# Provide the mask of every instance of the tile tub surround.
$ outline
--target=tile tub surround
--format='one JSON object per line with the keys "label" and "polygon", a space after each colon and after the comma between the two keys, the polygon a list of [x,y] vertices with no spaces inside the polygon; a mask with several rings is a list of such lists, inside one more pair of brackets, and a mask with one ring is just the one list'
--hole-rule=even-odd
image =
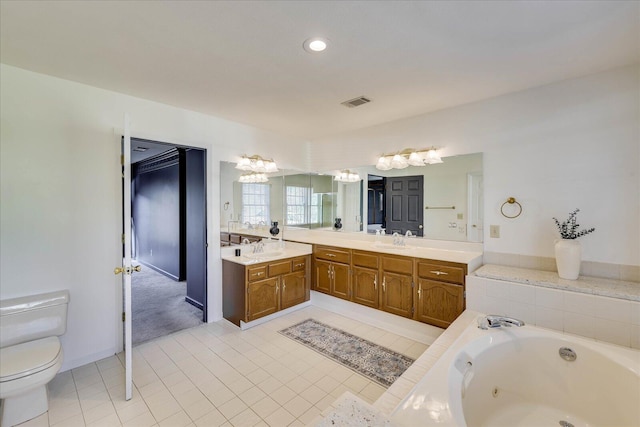
{"label": "tile tub surround", "polygon": [[575,281],[559,279],[555,273],[500,266],[488,265],[467,276],[467,308],[481,312],[503,315],[519,318],[527,323],[541,327],[578,335],[631,348],[640,349],[640,284],[592,278],[581,278]]}
{"label": "tile tub surround", "polygon": [[[487,251],[483,253],[483,264],[494,264],[553,272],[557,272],[557,268],[555,258],[551,257],[544,257],[506,253],[501,253]],[[581,275],[593,277],[635,282],[640,282],[640,266],[636,265],[615,264],[589,261],[582,261],[581,266]]]}
{"label": "tile tub surround", "polygon": [[562,279],[554,272],[487,264],[475,271],[473,275],[480,277],[513,282],[530,285],[594,295],[640,302],[640,283],[634,282],[600,278],[580,276],[577,280],[570,280]]}
{"label": "tile tub surround", "polygon": [[[413,388],[464,331],[470,323],[475,322],[482,313],[467,309],[420,355],[407,371],[386,390],[375,402],[373,406],[387,416],[394,410]],[[329,411],[325,411],[322,415],[327,415]]]}

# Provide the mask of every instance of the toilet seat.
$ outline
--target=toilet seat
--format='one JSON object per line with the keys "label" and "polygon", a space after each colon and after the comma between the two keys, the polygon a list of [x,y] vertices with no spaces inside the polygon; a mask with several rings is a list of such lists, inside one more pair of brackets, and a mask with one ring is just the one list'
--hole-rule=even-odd
{"label": "toilet seat", "polygon": [[5,383],[26,377],[48,369],[53,366],[60,363],[61,353],[61,345],[57,336],[53,336],[6,347],[0,349],[0,359],[2,362],[0,365],[0,383]]}

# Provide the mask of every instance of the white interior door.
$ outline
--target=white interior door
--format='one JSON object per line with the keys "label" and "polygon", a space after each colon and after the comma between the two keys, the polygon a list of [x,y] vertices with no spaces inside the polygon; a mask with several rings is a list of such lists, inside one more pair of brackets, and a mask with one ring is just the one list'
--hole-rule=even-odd
{"label": "white interior door", "polygon": [[468,173],[468,205],[467,240],[471,242],[482,242],[483,234],[483,177],[482,173]]}
{"label": "white interior door", "polygon": [[139,266],[134,270],[131,265],[131,187],[130,138],[130,120],[128,114],[124,115],[124,136],[122,144],[122,157],[123,207],[123,253],[122,266],[115,269],[117,274],[122,273],[123,309],[123,322],[125,365],[125,394],[126,400],[132,399],[132,334],[131,295],[131,274],[135,271],[139,271]]}

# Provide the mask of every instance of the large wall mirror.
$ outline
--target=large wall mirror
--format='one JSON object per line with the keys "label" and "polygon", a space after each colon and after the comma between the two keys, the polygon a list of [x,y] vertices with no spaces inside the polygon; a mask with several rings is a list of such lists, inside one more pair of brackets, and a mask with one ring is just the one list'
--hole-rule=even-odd
{"label": "large wall mirror", "polygon": [[333,179],[332,175],[311,174],[293,170],[282,170],[274,174],[269,174],[267,183],[240,183],[239,179],[243,172],[235,168],[235,163],[221,162],[221,230],[241,229],[263,225],[268,225],[275,221],[281,226],[311,229],[333,229],[338,208],[338,191],[340,187]]}
{"label": "large wall mirror", "polygon": [[257,184],[239,183],[239,177],[243,173],[235,168],[235,163],[221,162],[221,230],[241,229],[278,221],[284,229],[291,227],[336,231],[334,226],[336,218],[340,218],[341,227],[340,232],[363,232],[374,233],[383,227],[388,234],[396,231],[441,240],[481,242],[483,234],[483,212],[482,153],[443,158],[443,163],[418,167],[412,166],[399,170],[380,171],[373,166],[354,167],[349,169],[360,173],[361,181],[353,183],[336,182],[333,178],[338,171],[328,171],[322,174],[313,174],[290,170],[284,170],[269,176],[268,182]]}

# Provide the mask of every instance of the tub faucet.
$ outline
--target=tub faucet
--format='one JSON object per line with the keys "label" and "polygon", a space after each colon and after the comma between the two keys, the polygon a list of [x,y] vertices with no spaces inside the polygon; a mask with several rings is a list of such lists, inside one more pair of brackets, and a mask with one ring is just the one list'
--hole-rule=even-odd
{"label": "tub faucet", "polygon": [[509,327],[514,326],[521,327],[526,324],[521,320],[509,317],[496,315],[489,315],[478,319],[478,328],[486,330],[490,328],[505,327]]}

